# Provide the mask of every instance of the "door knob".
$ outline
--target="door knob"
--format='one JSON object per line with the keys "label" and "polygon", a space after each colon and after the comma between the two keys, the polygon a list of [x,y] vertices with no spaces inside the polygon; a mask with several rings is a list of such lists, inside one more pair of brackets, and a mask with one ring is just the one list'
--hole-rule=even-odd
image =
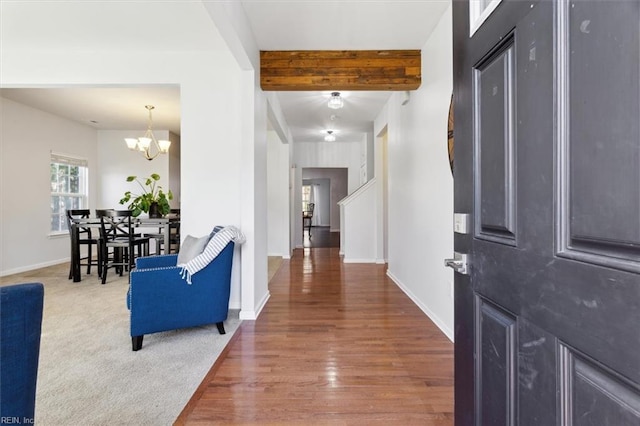
{"label": "door knob", "polygon": [[462,274],[467,275],[469,274],[468,263],[468,255],[457,252],[454,252],[454,258],[446,259],[444,261],[444,265],[451,268],[456,272]]}

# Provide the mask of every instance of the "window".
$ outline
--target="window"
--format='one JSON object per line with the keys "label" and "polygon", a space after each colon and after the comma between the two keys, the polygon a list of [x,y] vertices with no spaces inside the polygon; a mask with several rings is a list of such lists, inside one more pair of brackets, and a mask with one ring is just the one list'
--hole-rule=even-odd
{"label": "window", "polygon": [[307,211],[309,210],[308,205],[311,201],[311,185],[303,185],[302,188],[302,211]]}
{"label": "window", "polygon": [[484,22],[493,12],[501,2],[503,0],[473,0],[469,2],[470,22],[470,38],[479,29]]}
{"label": "window", "polygon": [[50,230],[52,234],[63,233],[68,232],[66,217],[66,210],[87,208],[88,184],[88,170],[87,161],[85,160],[52,153],[50,167],[51,205],[51,226]]}

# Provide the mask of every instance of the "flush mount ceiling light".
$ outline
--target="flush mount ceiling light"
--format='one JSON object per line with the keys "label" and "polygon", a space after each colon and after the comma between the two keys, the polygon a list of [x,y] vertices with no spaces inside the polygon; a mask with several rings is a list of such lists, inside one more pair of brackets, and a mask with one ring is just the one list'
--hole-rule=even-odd
{"label": "flush mount ceiling light", "polygon": [[332,109],[339,109],[343,107],[344,105],[343,99],[340,94],[340,92],[332,92],[330,98],[328,102],[328,107]]}
{"label": "flush mount ceiling light", "polygon": [[336,138],[334,134],[333,135],[334,131],[332,130],[327,130],[326,133],[325,137],[324,135],[324,140],[327,142],[332,142],[336,140]]}
{"label": "flush mount ceiling light", "polygon": [[134,150],[138,152],[148,160],[150,161],[157,157],[160,153],[164,154],[168,153],[171,141],[167,140],[157,140],[152,131],[152,111],[155,107],[152,105],[146,105],[145,107],[148,111],[148,126],[144,136],[137,138],[125,138],[125,142],[130,150]]}

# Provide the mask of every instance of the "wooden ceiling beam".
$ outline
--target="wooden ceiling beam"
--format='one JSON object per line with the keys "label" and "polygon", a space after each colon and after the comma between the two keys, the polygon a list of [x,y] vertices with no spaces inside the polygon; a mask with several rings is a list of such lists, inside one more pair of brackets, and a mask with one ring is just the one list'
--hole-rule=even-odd
{"label": "wooden ceiling beam", "polygon": [[374,90],[387,91],[402,91],[418,89],[421,83],[421,50],[366,50],[362,51],[260,51],[261,88],[266,91]]}

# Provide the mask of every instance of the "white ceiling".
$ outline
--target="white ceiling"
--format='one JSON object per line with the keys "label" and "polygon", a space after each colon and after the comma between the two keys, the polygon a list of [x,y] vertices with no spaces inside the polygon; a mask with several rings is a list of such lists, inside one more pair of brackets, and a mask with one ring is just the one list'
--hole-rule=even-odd
{"label": "white ceiling", "polygon": [[401,49],[421,49],[451,0],[276,0],[243,0],[242,4],[261,50],[378,50]]}
{"label": "white ceiling", "polygon": [[154,129],[166,129],[180,135],[180,90],[178,86],[138,86],[136,87],[70,87],[48,88],[24,88],[0,89],[0,96],[27,105],[103,130],[137,130],[146,128],[148,113],[144,105],[151,105],[155,107],[152,113]]}
{"label": "white ceiling", "polygon": [[332,130],[336,137],[336,141],[360,141],[364,133],[373,131],[373,121],[390,96],[391,92],[358,91],[340,92],[344,100],[344,107],[337,110],[330,109],[327,105],[331,92],[325,91],[317,92],[309,91],[289,92],[278,92],[278,97],[291,132],[295,141],[302,142],[313,142],[322,141],[326,134],[326,130]]}
{"label": "white ceiling", "polygon": [[[325,50],[418,49],[422,47],[451,0],[390,0],[386,1],[362,0],[247,0],[241,1],[260,50]],[[118,15],[110,19],[106,17],[119,11],[113,2],[40,2],[38,7],[83,7],[90,18],[78,26],[78,21],[63,23],[28,16],[31,25],[65,27],[67,32],[50,31],[61,36],[47,41],[49,48],[81,49],[90,34],[100,34],[94,27],[118,24],[118,33],[126,39],[110,43],[111,48],[141,50],[159,48],[190,46],[190,50],[215,50],[221,47],[199,2],[130,2],[127,16]],[[80,87],[0,89],[0,96],[28,105],[101,129],[140,129],[146,125],[147,112],[143,105],[152,104],[157,108],[153,111],[154,129],[168,129],[179,135],[180,109],[179,87],[145,86],[141,87]],[[280,104],[295,141],[322,141],[325,129],[334,129],[338,140],[360,140],[363,132],[372,130],[372,123],[391,93],[362,91],[343,92],[345,107],[339,110],[330,110],[326,105],[330,92],[277,92]],[[19,43],[39,43],[42,48],[42,40],[31,40],[29,27],[12,27],[3,20],[2,37],[10,36]],[[152,12],[149,3],[153,3],[154,28],[167,28],[172,30],[145,35],[139,26],[139,17]],[[93,41],[102,44],[105,39],[99,37]],[[48,13],[40,13],[39,17],[46,17]],[[210,41],[193,42],[205,38]],[[12,1],[2,8],[11,7]]]}
{"label": "white ceiling", "polygon": [[[449,4],[452,0],[296,0],[246,0],[241,2],[249,21],[260,50],[373,50],[396,49],[421,49]],[[392,92],[355,91],[341,92],[344,97],[344,109],[332,110],[327,107],[330,91],[316,92],[298,92],[277,92],[281,107],[295,141],[314,142],[323,140],[325,130],[330,129],[335,131],[337,141],[360,141],[363,133],[373,130],[372,123]]]}
{"label": "white ceiling", "polygon": [[118,0],[90,0],[8,1],[0,0],[0,16],[5,15],[13,19],[3,19],[0,29],[1,40],[9,40],[11,49],[33,50],[35,45],[40,50],[54,51],[62,49],[66,52],[83,51],[119,52],[172,51],[199,51],[227,49],[218,32],[211,24],[211,20],[202,3],[196,1]]}

